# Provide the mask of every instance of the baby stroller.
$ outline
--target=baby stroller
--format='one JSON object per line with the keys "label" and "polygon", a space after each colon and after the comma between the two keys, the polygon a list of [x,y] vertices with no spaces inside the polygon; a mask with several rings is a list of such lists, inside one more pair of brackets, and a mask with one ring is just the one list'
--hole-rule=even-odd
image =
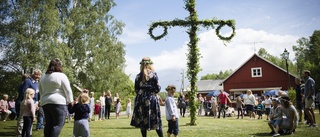
{"label": "baby stroller", "polygon": [[213,116],[213,112],[211,106],[212,108],[212,103],[208,101],[205,101],[204,104],[205,112],[205,116]]}

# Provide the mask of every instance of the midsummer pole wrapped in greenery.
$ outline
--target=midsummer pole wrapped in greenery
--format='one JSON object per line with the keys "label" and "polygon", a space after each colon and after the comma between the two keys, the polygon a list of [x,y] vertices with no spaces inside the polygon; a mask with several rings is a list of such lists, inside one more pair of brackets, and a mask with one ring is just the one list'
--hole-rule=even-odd
{"label": "midsummer pole wrapped in greenery", "polygon": [[[187,55],[188,60],[187,63],[188,68],[187,72],[187,76],[190,82],[191,87],[191,91],[189,92],[189,96],[190,115],[191,119],[190,121],[190,125],[196,125],[196,101],[195,103],[197,89],[196,86],[197,79],[197,75],[201,69],[199,60],[200,58],[200,54],[199,49],[197,44],[199,40],[196,33],[198,30],[198,26],[200,25],[206,28],[212,27],[214,30],[214,25],[219,25],[216,29],[216,35],[222,40],[227,42],[231,40],[235,35],[235,20],[226,20],[228,21],[214,19],[210,20],[209,19],[203,20],[198,20],[198,16],[195,7],[196,3],[195,0],[185,0],[185,9],[189,11],[190,15],[184,20],[176,19],[172,21],[165,21],[153,22],[150,26],[149,30],[149,34],[153,40],[158,40],[164,37],[168,34],[168,27],[180,26],[181,27],[190,27],[188,32],[190,41],[188,44],[189,53]],[[220,29],[226,25],[232,29],[232,33],[229,37],[225,37],[220,34]],[[164,31],[161,35],[157,36],[153,36],[153,30],[158,27],[163,27]]]}

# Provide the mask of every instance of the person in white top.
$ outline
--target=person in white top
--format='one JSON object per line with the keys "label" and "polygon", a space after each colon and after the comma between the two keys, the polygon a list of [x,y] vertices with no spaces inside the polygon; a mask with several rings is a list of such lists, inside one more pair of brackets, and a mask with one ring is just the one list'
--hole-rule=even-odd
{"label": "person in white top", "polygon": [[8,96],[9,95],[5,94],[3,95],[3,99],[0,100],[0,111],[2,111],[1,118],[2,116],[2,121],[6,121],[7,117],[11,114],[11,111],[9,109],[8,100]]}
{"label": "person in white top", "polygon": [[126,105],[126,113],[128,116],[129,119],[132,114],[131,103],[131,99],[129,98]]}
{"label": "person in white top", "polygon": [[173,96],[176,90],[176,87],[173,85],[168,85],[168,87],[166,89],[167,93],[168,91],[168,96],[167,96],[165,101],[166,111],[166,119],[168,122],[168,126],[167,137],[170,137],[172,133],[175,137],[177,137],[179,132],[178,121],[179,116],[178,109],[177,107]]}
{"label": "person in white top", "polygon": [[106,93],[104,91],[103,93],[100,97],[99,99],[101,104],[100,114],[99,118],[100,120],[104,120],[105,118],[105,97]]}
{"label": "person in white top", "polygon": [[89,106],[90,110],[89,117],[89,122],[91,122],[93,113],[94,111],[94,106],[95,102],[93,101],[95,101],[94,96],[94,92],[90,92],[90,97]]}
{"label": "person in white top", "polygon": [[122,107],[121,103],[121,99],[119,98],[118,97],[115,111],[116,113],[116,119],[118,119],[119,118]]}
{"label": "person in white top", "polygon": [[202,96],[202,94],[199,94],[198,101],[199,106],[198,115],[201,115],[202,114],[203,104],[205,100],[204,99]]}
{"label": "person in white top", "polygon": [[254,106],[256,105],[256,101],[254,95],[253,95],[251,90],[247,90],[247,96],[244,97],[244,102],[245,106],[251,120],[252,115],[255,120]]}
{"label": "person in white top", "polygon": [[116,92],[113,100],[114,104],[114,107],[116,107],[116,103],[118,98],[119,98],[119,94],[117,93]]}
{"label": "person in white top", "polygon": [[66,116],[67,116],[67,104],[72,103],[73,99],[73,95],[69,80],[67,76],[62,72],[62,64],[60,60],[58,59],[54,59],[50,61],[48,68],[44,76],[40,79],[39,84],[39,89],[41,97],[41,98],[40,102],[43,108],[45,115],[45,120],[46,124],[44,130],[44,136],[47,137],[58,137],[64,125]]}
{"label": "person in white top", "polygon": [[265,120],[269,120],[269,116],[271,108],[272,102],[269,95],[267,95],[266,97],[265,95],[265,100],[263,104],[265,105],[267,119]]}

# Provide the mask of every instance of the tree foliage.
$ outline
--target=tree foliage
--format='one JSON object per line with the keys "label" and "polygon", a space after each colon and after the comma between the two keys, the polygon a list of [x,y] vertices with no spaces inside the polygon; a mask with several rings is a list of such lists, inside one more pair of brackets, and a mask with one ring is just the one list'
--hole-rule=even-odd
{"label": "tree foliage", "polygon": [[105,1],[101,0],[81,1],[79,0],[69,1],[49,0],[37,1],[1,1],[0,6],[1,30],[0,37],[2,56],[0,62],[3,71],[8,72],[14,72],[19,74],[28,72],[30,73],[35,67],[45,71],[49,61],[54,58],[58,58],[62,61],[64,73],[68,76],[72,84],[76,84],[92,91],[101,93],[103,91],[110,90],[113,92],[117,92],[121,95],[126,95],[133,94],[133,83],[124,72],[125,54],[124,48],[125,46],[117,37],[122,33],[123,23],[117,20],[109,13],[112,7],[116,6],[116,3],[112,0]]}
{"label": "tree foliage", "polygon": [[17,94],[16,92],[20,83],[21,83],[21,77],[18,77],[16,76],[20,74],[16,74],[18,73],[12,71],[8,72],[7,72],[2,69],[0,69],[0,81],[1,85],[0,90],[0,96],[2,100],[2,94],[7,94],[11,96],[16,96],[17,98]]}
{"label": "tree foliage", "polygon": [[222,80],[226,78],[232,74],[233,73],[232,69],[228,69],[230,70],[226,70],[223,72],[221,71],[217,74],[211,73],[213,74],[208,74],[204,76],[201,77],[201,80]]}
{"label": "tree foliage", "polygon": [[[311,72],[311,77],[313,77],[316,82],[319,82],[320,80],[320,76],[318,72],[320,68],[320,30],[315,30],[312,35],[308,38],[303,37],[298,40],[297,41],[297,45],[292,46],[296,56],[295,59],[297,62],[297,66],[299,74],[300,74],[304,71],[302,70],[310,70]],[[319,84],[316,84],[316,88],[318,89],[320,88]]]}
{"label": "tree foliage", "polygon": [[303,37],[297,40],[297,45],[293,45],[293,50],[295,53],[295,57],[297,68],[298,74],[299,72],[300,76],[304,68],[310,68],[308,67],[309,65],[307,64],[310,64],[310,60],[309,62],[306,57],[310,46],[310,40],[307,38]]}
{"label": "tree foliage", "polygon": [[[284,59],[282,54],[279,55],[279,57],[277,56],[272,55],[267,52],[264,48],[260,48],[258,52],[258,55],[269,61],[278,66],[284,69],[285,71],[286,69],[286,60]],[[288,69],[289,73],[294,74],[292,75],[298,76],[298,74],[296,64],[289,59],[287,60],[288,64]]]}

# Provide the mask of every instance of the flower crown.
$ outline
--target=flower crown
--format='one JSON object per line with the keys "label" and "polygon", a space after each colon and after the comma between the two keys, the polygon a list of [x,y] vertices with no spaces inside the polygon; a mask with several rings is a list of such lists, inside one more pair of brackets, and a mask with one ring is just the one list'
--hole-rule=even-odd
{"label": "flower crown", "polygon": [[173,85],[168,85],[166,89],[166,91],[172,90],[176,90],[176,87]]}
{"label": "flower crown", "polygon": [[141,59],[143,60],[139,63],[144,65],[149,64],[153,64],[153,63],[150,58],[146,58],[148,59]]}

